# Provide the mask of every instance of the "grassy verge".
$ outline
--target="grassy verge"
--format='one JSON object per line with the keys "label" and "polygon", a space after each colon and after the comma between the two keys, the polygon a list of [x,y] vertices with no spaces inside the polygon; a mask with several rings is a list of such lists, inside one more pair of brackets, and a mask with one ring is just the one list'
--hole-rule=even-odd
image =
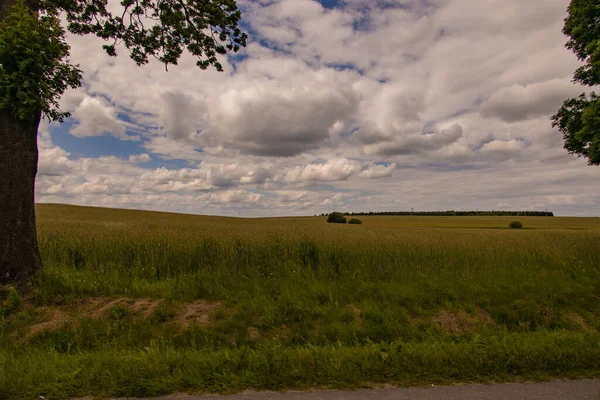
{"label": "grassy verge", "polygon": [[273,389],[318,387],[351,388],[381,383],[410,384],[600,376],[600,253],[594,250],[600,242],[600,222],[595,219],[521,218],[526,230],[508,230],[510,218],[365,217],[363,226],[330,226],[321,218],[299,218],[246,220],[73,207],[46,206],[38,209],[40,246],[45,267],[36,278],[34,294],[24,299],[6,292],[0,305],[0,398],[65,398],[71,396],[150,396],[178,391],[229,392],[250,388]]}
{"label": "grassy verge", "polygon": [[358,388],[380,383],[407,385],[437,384],[453,382],[498,381],[521,379],[546,379],[552,377],[595,377],[600,371],[600,355],[599,336],[595,334],[537,332],[504,335],[466,342],[439,341],[418,343],[394,342],[351,347],[341,346],[308,346],[289,348],[269,345],[210,351],[183,350],[157,344],[138,351],[119,351],[109,350],[71,354],[28,352],[17,358],[10,358],[1,351],[0,394],[3,398],[32,398],[42,393],[49,398],[59,398],[92,394],[99,396],[152,396],[177,392],[232,392],[249,388],[270,389],[299,389],[322,386],[330,388]]}

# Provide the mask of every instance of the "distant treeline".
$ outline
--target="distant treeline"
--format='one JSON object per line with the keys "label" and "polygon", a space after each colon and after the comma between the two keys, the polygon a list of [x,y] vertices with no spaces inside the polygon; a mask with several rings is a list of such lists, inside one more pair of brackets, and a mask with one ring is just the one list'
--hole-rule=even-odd
{"label": "distant treeline", "polygon": [[[412,215],[417,216],[543,216],[552,217],[554,216],[553,212],[543,211],[465,211],[456,211],[452,210],[450,211],[394,211],[372,212],[344,212],[343,215],[360,216],[374,216],[378,215],[383,216],[408,216]],[[328,214],[322,214],[322,216],[326,216]]]}

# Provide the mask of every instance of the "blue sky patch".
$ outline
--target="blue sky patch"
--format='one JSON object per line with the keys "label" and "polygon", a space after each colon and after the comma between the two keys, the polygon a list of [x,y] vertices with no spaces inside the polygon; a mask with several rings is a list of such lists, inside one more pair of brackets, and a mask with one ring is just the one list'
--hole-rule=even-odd
{"label": "blue sky patch", "polygon": [[187,161],[182,159],[164,159],[159,156],[153,155],[151,161],[144,163],[140,163],[140,167],[151,169],[154,169],[163,167],[169,169],[176,169],[189,168],[194,166]]}
{"label": "blue sky patch", "polygon": [[146,151],[141,145],[142,141],[124,141],[109,135],[82,137],[75,137],[68,133],[74,124],[74,120],[70,119],[59,126],[51,126],[50,130],[52,142],[63,149],[70,154],[70,158],[75,159],[85,157],[93,157],[110,156],[123,157],[127,158],[131,154],[137,154],[146,153]]}
{"label": "blue sky patch", "polygon": [[332,8],[340,7],[341,5],[339,0],[319,0],[319,3],[325,8],[334,9]]}

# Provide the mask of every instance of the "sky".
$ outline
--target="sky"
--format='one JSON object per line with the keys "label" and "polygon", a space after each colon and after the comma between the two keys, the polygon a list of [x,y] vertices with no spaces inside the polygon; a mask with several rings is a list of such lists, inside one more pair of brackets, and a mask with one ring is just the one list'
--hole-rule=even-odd
{"label": "sky", "polygon": [[[564,151],[562,136],[549,121],[564,100],[590,90],[570,82],[579,62],[564,46],[567,39],[561,32],[569,0],[237,0],[243,15],[242,25],[249,36],[248,45],[237,54],[221,57],[225,72],[197,69],[194,57],[185,54],[177,66],[166,67],[156,62],[137,68],[124,49],[118,49],[119,57],[108,57],[101,48],[103,41],[94,37],[68,35],[72,59],[84,72],[83,87],[64,93],[60,108],[73,114],[64,124],[42,122],[39,135],[40,156],[35,199],[42,202],[236,216],[314,215],[333,211],[452,210],[550,210],[557,215],[600,216],[600,168]],[[111,8],[119,9],[118,1],[110,0]]]}

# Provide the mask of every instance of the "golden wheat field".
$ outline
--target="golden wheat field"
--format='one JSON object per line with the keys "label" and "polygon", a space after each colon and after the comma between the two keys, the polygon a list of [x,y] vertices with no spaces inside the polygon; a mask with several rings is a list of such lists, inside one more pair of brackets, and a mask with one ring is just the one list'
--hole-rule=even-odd
{"label": "golden wheat field", "polygon": [[[361,216],[363,225],[326,224],[326,217],[234,218],[41,204],[37,206],[39,244],[45,268],[36,275],[33,294],[24,299],[12,291],[0,309],[0,398],[99,396],[148,396],[179,392],[227,392],[248,389],[300,389],[312,387],[351,388],[387,383],[403,385],[598,376],[600,369],[600,219],[551,217],[482,217]],[[509,223],[517,218],[525,229],[508,229]]]}

